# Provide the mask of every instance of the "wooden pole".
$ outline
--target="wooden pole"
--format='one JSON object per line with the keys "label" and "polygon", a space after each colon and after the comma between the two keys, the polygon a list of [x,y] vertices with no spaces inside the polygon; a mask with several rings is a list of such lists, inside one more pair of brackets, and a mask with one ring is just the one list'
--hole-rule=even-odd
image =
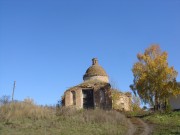
{"label": "wooden pole", "polygon": [[14,93],[16,85],[16,81],[14,81],[13,89],[12,96],[12,103],[14,99]]}

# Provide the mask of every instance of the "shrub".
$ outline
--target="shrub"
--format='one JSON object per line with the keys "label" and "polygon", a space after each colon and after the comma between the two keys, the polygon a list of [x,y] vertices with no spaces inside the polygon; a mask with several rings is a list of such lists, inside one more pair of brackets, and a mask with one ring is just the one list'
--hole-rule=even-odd
{"label": "shrub", "polygon": [[0,105],[4,105],[10,103],[10,96],[7,96],[5,95],[1,97],[0,100]]}

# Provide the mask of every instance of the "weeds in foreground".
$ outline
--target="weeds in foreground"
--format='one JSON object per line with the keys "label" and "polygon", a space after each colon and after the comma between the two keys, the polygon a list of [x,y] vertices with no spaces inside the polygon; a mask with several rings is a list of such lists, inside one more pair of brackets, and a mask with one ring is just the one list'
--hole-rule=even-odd
{"label": "weeds in foreground", "polygon": [[60,134],[65,135],[85,135],[83,134],[90,135],[124,135],[127,130],[128,125],[127,122],[126,117],[122,114],[118,112],[114,111],[107,111],[96,109],[98,110],[77,110],[74,108],[67,108],[63,107],[58,109],[53,109],[49,107],[43,107],[35,105],[33,102],[27,101],[16,103],[11,103],[4,105],[0,107],[0,135],[20,135],[37,134],[42,135],[47,134],[45,135],[51,134],[56,135]]}
{"label": "weeds in foreground", "polygon": [[26,118],[34,120],[41,119],[46,119],[51,118],[55,115],[53,115],[54,112],[47,107],[44,107],[35,105],[33,101],[29,99],[25,99],[23,102],[18,102],[5,104],[0,107],[0,120],[8,121],[15,120],[25,119]]}

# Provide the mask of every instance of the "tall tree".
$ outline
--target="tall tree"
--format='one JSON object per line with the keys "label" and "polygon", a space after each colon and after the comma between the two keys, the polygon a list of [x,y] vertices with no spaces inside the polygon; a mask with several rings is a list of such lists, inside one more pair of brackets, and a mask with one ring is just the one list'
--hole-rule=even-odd
{"label": "tall tree", "polygon": [[139,95],[139,96],[145,103],[149,103],[154,106],[156,110],[160,108],[160,104],[162,104],[163,103],[166,107],[167,100],[170,95],[175,95],[179,94],[179,90],[177,86],[176,79],[178,72],[173,68],[175,67],[169,67],[167,60],[168,55],[167,52],[162,52],[159,46],[157,45],[153,45],[148,48],[147,48],[143,54],[139,53],[137,54],[138,62],[136,62],[133,66],[132,70],[134,77],[134,84],[130,85],[130,86],[134,93]]}

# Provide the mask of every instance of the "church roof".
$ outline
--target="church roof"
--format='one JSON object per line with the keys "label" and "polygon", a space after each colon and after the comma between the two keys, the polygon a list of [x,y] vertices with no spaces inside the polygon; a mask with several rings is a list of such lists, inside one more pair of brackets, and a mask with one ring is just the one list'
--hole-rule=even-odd
{"label": "church roof", "polygon": [[107,76],[106,72],[98,63],[98,62],[97,58],[93,58],[92,61],[92,66],[91,66],[87,69],[85,74],[84,74],[83,78],[87,77],[98,76]]}
{"label": "church roof", "polygon": [[110,88],[111,86],[109,83],[97,81],[91,80],[89,81],[87,81],[80,84],[76,86],[72,87],[65,91],[80,89],[78,88],[89,88],[98,89],[107,87]]}

